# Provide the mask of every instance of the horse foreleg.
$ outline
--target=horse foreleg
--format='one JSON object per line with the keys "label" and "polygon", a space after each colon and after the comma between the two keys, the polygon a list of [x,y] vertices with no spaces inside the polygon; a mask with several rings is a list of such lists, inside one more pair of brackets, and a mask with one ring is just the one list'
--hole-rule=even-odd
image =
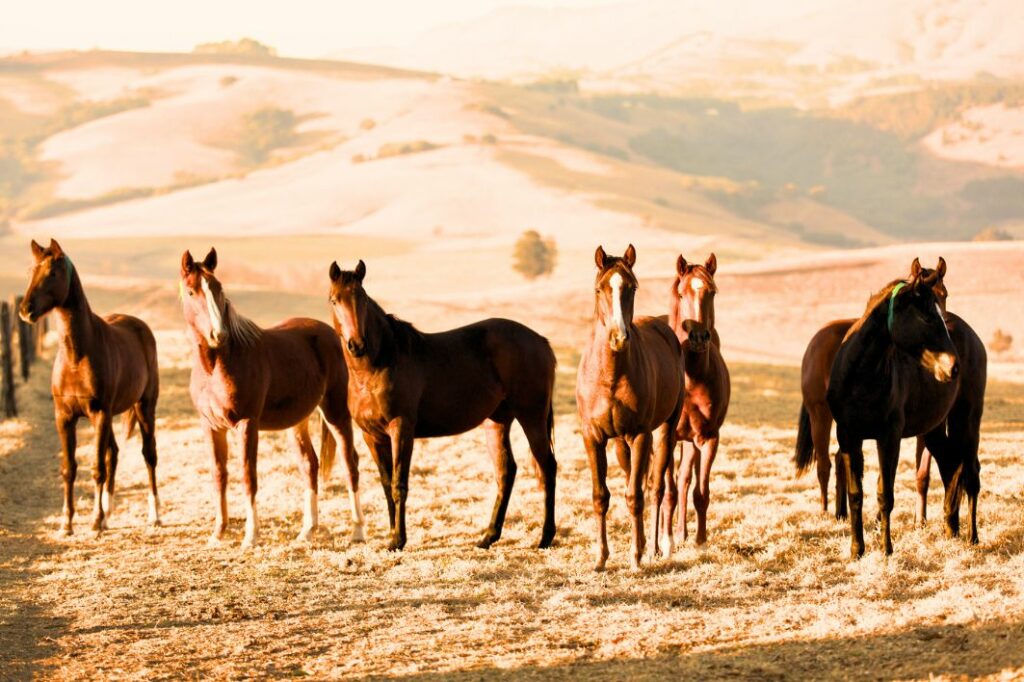
{"label": "horse foreleg", "polygon": [[924,437],[917,437],[916,444],[915,462],[916,466],[916,487],[918,498],[915,512],[915,524],[924,526],[927,516],[927,498],[930,482],[931,452],[926,450]]}
{"label": "horse foreleg", "polygon": [[863,520],[862,516],[863,502],[863,461],[862,444],[859,440],[846,443],[840,437],[840,456],[846,471],[847,491],[851,529],[851,558],[860,558],[864,553]]}
{"label": "horse foreleg", "polygon": [[[325,435],[325,446],[328,434],[333,437],[341,451],[345,465],[348,488],[348,493],[353,526],[351,536],[351,542],[363,542],[365,538],[365,520],[361,504],[359,489],[359,461],[358,452],[355,447],[353,438],[351,418],[347,410],[347,405],[343,405],[345,410],[339,415],[340,410],[325,410],[324,415],[327,428]],[[321,465],[326,462],[322,453]],[[329,471],[323,471],[322,475],[326,475]],[[326,452],[323,447],[321,452]]]}
{"label": "horse foreleg", "polygon": [[680,446],[680,460],[678,478],[679,513],[676,531],[682,538],[683,543],[687,540],[688,536],[687,520],[689,491],[697,452],[696,446],[690,441],[681,441]]}
{"label": "horse foreleg", "polygon": [[104,519],[103,526],[105,530],[114,508],[115,478],[119,455],[119,448],[115,436],[111,432],[106,454],[106,460],[107,478],[102,498],[102,504],[104,512]]}
{"label": "horse foreleg", "polygon": [[392,477],[391,440],[386,436],[374,436],[365,430],[363,434],[364,440],[371,453],[372,458],[377,467],[380,481],[384,494],[389,520],[389,532],[393,534],[395,523],[395,507],[391,492],[392,486]]}
{"label": "horse foreleg", "polygon": [[595,570],[604,570],[609,554],[607,539],[606,519],[610,498],[610,494],[606,485],[607,465],[606,441],[584,436],[584,442],[588,455],[588,459],[592,477],[592,499],[595,516],[596,538],[595,546],[596,552]]}
{"label": "horse foreleg", "polygon": [[318,475],[319,463],[310,437],[308,420],[303,420],[292,429],[292,433],[297,456],[298,467],[306,485],[304,498],[303,521],[301,530],[296,539],[300,542],[308,542],[313,532],[318,526]]}
{"label": "horse foreleg", "polygon": [[[675,443],[675,432],[674,425],[665,423],[656,432],[655,443],[652,451],[650,469],[650,498],[648,504],[651,511],[651,546],[650,557],[652,561],[659,555],[659,525],[662,503],[665,493],[665,476]],[[671,534],[666,531],[665,544],[662,553],[663,558],[670,558],[673,549],[671,545]]]}
{"label": "horse foreleg", "polygon": [[695,489],[694,501],[697,518],[697,524],[696,545],[705,545],[707,538],[707,512],[710,501],[710,474],[719,444],[719,439],[717,435],[704,441],[701,445],[701,453],[698,483]]}
{"label": "horse foreleg", "polygon": [[514,483],[517,467],[512,454],[509,433],[509,424],[487,420],[484,426],[487,437],[489,451],[492,459],[497,485],[497,494],[490,522],[477,546],[486,550],[500,538],[512,488]]}
{"label": "horse foreleg", "polygon": [[209,544],[214,545],[219,543],[226,529],[228,516],[226,493],[228,479],[227,474],[227,465],[228,447],[226,431],[217,430],[207,427],[207,436],[211,446],[214,501],[215,511],[215,524],[209,539]]}
{"label": "horse foreleg", "polygon": [[891,515],[894,505],[894,488],[896,472],[899,460],[900,438],[901,427],[897,432],[889,437],[878,441],[879,475],[879,485],[878,500],[880,513],[881,537],[884,555],[891,555],[893,551],[891,536]]}
{"label": "horse foreleg", "polygon": [[156,471],[157,463],[157,452],[155,432],[155,420],[156,398],[144,399],[136,406],[139,427],[142,439],[142,454],[147,467],[150,488],[149,493],[149,510],[148,521],[151,526],[160,526],[160,506],[157,485]]}
{"label": "horse foreleg", "polygon": [[646,543],[643,518],[644,506],[644,482],[651,459],[652,437],[650,432],[645,432],[634,437],[630,445],[631,455],[631,467],[627,484],[626,496],[627,506],[631,515],[632,540],[631,563],[632,568],[639,569]]}
{"label": "horse foreleg", "polygon": [[103,504],[104,489],[107,475],[106,460],[107,452],[112,436],[112,418],[109,412],[103,411],[96,414],[93,419],[96,436],[96,464],[93,474],[95,493],[95,509],[92,529],[99,535],[106,525]]}
{"label": "horse foreleg", "polygon": [[665,483],[665,497],[660,509],[654,511],[660,514],[662,527],[662,540],[665,546],[664,555],[668,559],[674,551],[674,516],[678,501],[678,492],[676,486],[676,481],[674,459],[674,452],[675,448],[673,443],[673,447],[668,450],[664,479]]}
{"label": "horse foreleg", "polygon": [[542,549],[550,546],[554,538],[556,530],[555,521],[555,500],[557,465],[554,453],[552,449],[552,434],[548,433],[547,416],[534,421],[519,419],[528,440],[534,461],[542,476],[544,496],[544,520],[541,538],[537,548]]}
{"label": "horse foreleg", "polygon": [[74,490],[77,468],[76,454],[77,442],[76,428],[78,417],[69,415],[65,416],[58,412],[56,422],[58,433],[62,447],[62,463],[61,468],[63,484],[63,514],[64,518],[61,525],[61,532],[68,536],[72,535],[73,529],[73,518],[75,511]]}
{"label": "horse foreleg", "polygon": [[245,532],[241,546],[243,550],[253,547],[259,542],[259,526],[256,505],[256,497],[258,489],[257,470],[258,430],[258,423],[250,419],[242,421],[239,425],[239,429],[243,446],[244,458],[244,480],[246,491],[246,521]]}
{"label": "horse foreleg", "polygon": [[395,520],[392,531],[392,536],[388,547],[388,551],[398,551],[404,548],[407,539],[406,528],[406,503],[408,492],[408,485],[412,454],[414,443],[414,425],[404,418],[396,418],[389,426],[389,434],[392,446],[393,466],[393,472],[391,494],[395,507]]}

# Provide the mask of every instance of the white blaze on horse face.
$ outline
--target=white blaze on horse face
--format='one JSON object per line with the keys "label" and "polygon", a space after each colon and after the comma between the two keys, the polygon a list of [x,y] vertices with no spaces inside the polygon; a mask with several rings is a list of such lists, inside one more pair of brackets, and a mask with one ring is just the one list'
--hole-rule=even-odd
{"label": "white blaze on horse face", "polygon": [[628,335],[626,323],[623,316],[622,297],[624,281],[620,273],[615,272],[610,278],[609,283],[611,290],[613,317],[612,346],[614,350],[619,350],[625,342]]}
{"label": "white blaze on horse face", "polygon": [[220,308],[209,286],[208,282],[205,278],[201,278],[201,286],[207,305],[210,323],[210,337],[208,341],[211,347],[217,347],[219,341],[224,335],[224,323]]}
{"label": "white blaze on horse face", "polygon": [[691,279],[690,288],[695,292],[700,292],[704,287],[704,283],[700,278],[695,277]]}

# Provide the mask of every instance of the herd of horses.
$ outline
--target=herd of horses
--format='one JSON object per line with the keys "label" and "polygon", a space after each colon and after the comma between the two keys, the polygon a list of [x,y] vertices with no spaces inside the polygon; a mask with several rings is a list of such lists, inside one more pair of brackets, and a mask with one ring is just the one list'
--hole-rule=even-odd
{"label": "herd of horses", "polygon": [[[538,548],[550,547],[555,535],[554,389],[556,360],[549,341],[519,322],[493,318],[441,333],[426,333],[386,312],[365,290],[366,264],[344,271],[334,261],[328,271],[332,325],[308,318],[293,318],[263,329],[237,311],[216,275],[218,253],[213,249],[199,262],[186,250],[181,261],[179,291],[184,320],[195,353],[189,391],[214,458],[215,524],[209,541],[219,543],[227,526],[227,431],[236,430],[243,445],[246,520],[243,548],[258,542],[257,456],[260,431],[291,429],[305,488],[301,541],[318,527],[318,484],[328,478],[339,447],[346,466],[355,542],[365,536],[352,419],[359,427],[379,472],[390,523],[389,550],[402,550],[406,543],[406,507],[414,439],[454,435],[484,425],[498,488],[491,519],[477,546],[487,548],[500,539],[517,468],[511,449],[510,426],[517,420],[526,436],[544,498],[544,519]],[[877,440],[880,470],[878,499],[883,551],[892,553],[889,522],[901,438],[918,437],[918,521],[924,521],[931,457],[936,460],[945,488],[944,517],[948,535],[959,534],[959,508],[966,493],[971,543],[977,543],[978,445],[985,387],[986,358],[983,344],[966,322],[946,310],[945,261],[929,271],[915,259],[907,277],[895,280],[871,297],[861,318],[832,322],[814,336],[805,354],[795,463],[798,473],[817,463],[822,509],[827,512],[832,421],[837,429],[836,517],[850,517],[852,557],[863,555],[863,440]],[[730,380],[714,318],[716,257],[698,265],[678,257],[666,316],[635,317],[636,251],[631,244],[620,258],[595,250],[594,322],[578,368],[576,392],[581,431],[592,475],[597,569],[603,569],[609,556],[606,521],[610,495],[606,482],[609,442],[627,478],[626,500],[632,523],[631,564],[638,567],[647,550],[644,514],[645,494],[650,508],[650,557],[672,555],[675,531],[687,539],[687,499],[692,482],[697,544],[706,543],[711,471],[730,400]],[[51,377],[55,416],[63,454],[63,533],[72,534],[77,421],[88,418],[96,432],[94,531],[101,533],[113,508],[118,451],[112,419],[125,413],[128,436],[137,425],[150,481],[149,522],[160,525],[155,420],[159,383],[155,338],[144,321],[121,314],[102,318],[92,312],[75,265],[56,241],[47,247],[31,242],[34,265],[19,315],[29,323],[53,312],[60,340]],[[318,456],[309,430],[314,411],[321,416],[321,448]],[[673,463],[676,444],[681,443],[678,467]]]}

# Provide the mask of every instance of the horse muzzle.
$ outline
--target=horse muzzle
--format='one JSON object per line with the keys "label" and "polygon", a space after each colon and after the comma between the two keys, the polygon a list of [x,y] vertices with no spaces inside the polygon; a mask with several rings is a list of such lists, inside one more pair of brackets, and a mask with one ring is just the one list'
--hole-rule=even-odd
{"label": "horse muzzle", "polygon": [[23,305],[19,310],[18,314],[20,319],[25,322],[31,324],[36,322],[37,318],[33,312]]}
{"label": "horse muzzle", "polygon": [[346,344],[349,352],[354,358],[362,358],[366,353],[365,343],[351,339],[349,339]]}
{"label": "horse muzzle", "polygon": [[959,362],[957,358],[954,354],[946,352],[940,352],[936,353],[929,350],[925,350],[921,357],[921,365],[930,372],[936,380],[941,383],[949,383],[958,377],[960,369]]}
{"label": "horse muzzle", "polygon": [[615,329],[610,332],[608,341],[610,349],[615,352],[621,351],[625,346],[629,339],[628,331],[626,331]]}

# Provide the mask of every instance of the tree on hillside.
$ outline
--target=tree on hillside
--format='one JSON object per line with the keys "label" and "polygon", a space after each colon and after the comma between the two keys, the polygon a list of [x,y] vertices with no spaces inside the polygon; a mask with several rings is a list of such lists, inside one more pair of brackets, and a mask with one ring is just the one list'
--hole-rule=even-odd
{"label": "tree on hillside", "polygon": [[256,57],[272,57],[277,55],[276,50],[253,39],[245,37],[235,41],[228,40],[224,41],[199,44],[194,48],[193,53],[200,54],[241,55]]}
{"label": "tree on hillside", "polygon": [[553,238],[544,238],[535,230],[529,230],[523,233],[515,245],[513,255],[513,268],[526,278],[531,280],[543,275],[549,275],[554,271],[557,260],[557,249]]}
{"label": "tree on hillside", "polygon": [[299,120],[293,111],[270,107],[248,113],[244,118],[234,146],[242,161],[245,165],[255,166],[265,162],[273,150],[290,145],[294,140],[295,128]]}

